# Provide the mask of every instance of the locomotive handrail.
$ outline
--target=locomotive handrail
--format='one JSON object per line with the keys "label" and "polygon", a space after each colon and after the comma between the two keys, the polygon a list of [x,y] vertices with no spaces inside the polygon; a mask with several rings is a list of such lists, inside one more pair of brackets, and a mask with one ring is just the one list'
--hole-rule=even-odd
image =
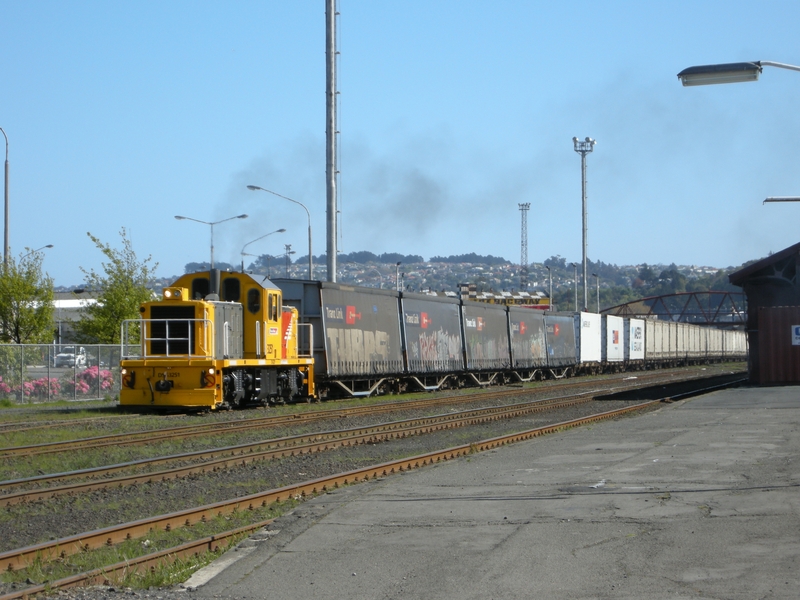
{"label": "locomotive handrail", "polygon": [[[121,359],[142,359],[163,356],[171,357],[182,356],[193,358],[207,357],[209,353],[205,343],[210,336],[212,349],[214,345],[214,322],[209,319],[140,319],[123,320],[121,327]],[[170,326],[176,324],[185,324],[187,328],[187,336],[170,336]],[[164,336],[148,335],[148,331],[152,334],[154,323],[164,323]],[[164,352],[152,352],[153,343],[163,343]],[[202,324],[202,334],[199,340],[195,337],[195,328],[196,324]],[[132,325],[137,325],[139,342],[134,344],[130,340],[138,336],[132,330]],[[186,352],[171,351],[171,346],[185,346]],[[138,346],[139,352],[138,356],[130,353],[131,349]],[[198,350],[192,353],[193,341],[197,343]],[[147,352],[148,344],[151,350]]]}
{"label": "locomotive handrail", "polygon": [[230,357],[229,346],[229,339],[231,332],[231,327],[229,322],[225,321],[223,325],[223,355],[226,359]]}
{"label": "locomotive handrail", "polygon": [[308,348],[307,353],[302,353],[299,344],[299,340],[300,336],[298,335],[296,340],[297,346],[297,356],[300,358],[313,358],[314,353],[314,349],[313,328],[311,323],[298,323],[298,334],[301,329],[307,328],[308,332]]}

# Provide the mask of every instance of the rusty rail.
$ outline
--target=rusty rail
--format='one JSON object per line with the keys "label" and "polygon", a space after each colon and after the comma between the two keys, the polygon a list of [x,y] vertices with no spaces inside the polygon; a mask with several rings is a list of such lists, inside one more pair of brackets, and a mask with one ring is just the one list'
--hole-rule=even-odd
{"label": "rusty rail", "polygon": [[224,448],[220,448],[71,472],[0,482],[0,489],[33,484],[41,485],[68,478],[91,477],[98,478],[127,469],[166,463],[206,459],[203,463],[170,469],[109,478],[97,479],[58,486],[10,493],[0,496],[0,506],[9,506],[58,496],[174,479],[247,464],[257,461],[325,451],[345,446],[377,442],[504,418],[511,418],[525,414],[561,408],[591,401],[593,396],[588,393],[564,399],[552,399],[397,421],[371,426],[285,437]]}
{"label": "rusty rail", "polygon": [[[244,421],[218,422],[200,425],[192,425],[103,436],[31,445],[0,448],[0,459],[62,452],[68,450],[106,447],[111,446],[147,444],[179,437],[185,438],[202,435],[239,432],[249,429],[266,428],[306,421],[320,420],[366,414],[407,410],[431,406],[480,401],[524,394],[536,394],[552,390],[560,391],[567,388],[622,382],[627,390],[653,385],[651,379],[661,380],[665,373],[661,373],[641,375],[635,379],[617,379],[598,381],[583,381],[559,384],[536,388],[516,388],[439,397],[432,399],[392,402],[364,406],[299,412],[289,415],[263,417]],[[671,378],[668,383],[703,379],[703,374],[691,377]]]}

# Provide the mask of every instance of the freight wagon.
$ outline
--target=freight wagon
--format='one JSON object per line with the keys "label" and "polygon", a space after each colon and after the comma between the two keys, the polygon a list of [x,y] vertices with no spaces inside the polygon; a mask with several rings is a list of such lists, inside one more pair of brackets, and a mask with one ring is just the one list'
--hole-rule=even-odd
{"label": "freight wagon", "polygon": [[180,407],[214,409],[297,401],[524,382],[536,379],[746,358],[745,332],[707,329],[683,323],[594,314],[546,312],[512,304],[478,302],[461,298],[358,287],[327,282],[286,279],[259,282],[248,274],[213,271],[185,275],[164,291],[163,300],[143,303],[140,319],[124,323],[120,404],[129,406]]}
{"label": "freight wagon", "polygon": [[[351,396],[528,381],[539,378],[661,367],[746,358],[746,337],[742,331],[709,329],[691,324],[585,313],[553,313],[511,305],[478,302],[443,296],[355,287],[335,283],[277,278],[274,282],[284,293],[284,302],[298,311],[300,323],[309,323],[313,330],[316,386],[321,397]],[[393,356],[390,368],[386,368],[383,354],[377,354],[374,362],[361,363],[365,354],[358,344],[343,347],[338,339],[364,339],[363,322],[354,318],[331,322],[327,315],[336,314],[335,306],[355,306],[356,315],[369,312],[382,315],[378,335],[386,344],[385,354]],[[362,365],[358,372],[341,372],[340,361]]]}

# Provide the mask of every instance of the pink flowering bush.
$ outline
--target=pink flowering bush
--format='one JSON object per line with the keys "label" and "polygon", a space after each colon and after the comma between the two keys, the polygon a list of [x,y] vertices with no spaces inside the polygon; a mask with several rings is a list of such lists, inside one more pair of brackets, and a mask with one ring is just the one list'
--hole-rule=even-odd
{"label": "pink flowering bush", "polygon": [[20,385],[11,386],[0,378],[0,393],[6,395],[13,395],[20,400],[27,399],[32,401],[37,400],[46,400],[49,398],[57,397],[61,391],[61,385],[57,378],[43,378],[36,380],[26,380]]}
{"label": "pink flowering bush", "polygon": [[108,369],[100,370],[98,366],[91,366],[86,369],[80,374],[80,378],[91,386],[92,389],[97,389],[99,378],[99,387],[102,392],[113,387],[113,375]]}
{"label": "pink flowering bush", "polygon": [[79,378],[75,381],[71,380],[71,379],[64,382],[64,392],[68,394],[74,394],[80,395],[89,393],[92,389],[89,383]]}
{"label": "pink flowering bush", "polygon": [[74,381],[70,375],[62,381],[63,391],[68,394],[72,394],[83,395],[95,392],[99,389],[101,392],[113,388],[113,374],[108,370],[101,370],[96,365],[85,369],[78,374]]}
{"label": "pink flowering bush", "polygon": [[31,382],[32,390],[31,395],[35,396],[38,398],[46,399],[49,397],[57,397],[61,392],[61,384],[57,378],[45,378],[47,377],[32,381]]}

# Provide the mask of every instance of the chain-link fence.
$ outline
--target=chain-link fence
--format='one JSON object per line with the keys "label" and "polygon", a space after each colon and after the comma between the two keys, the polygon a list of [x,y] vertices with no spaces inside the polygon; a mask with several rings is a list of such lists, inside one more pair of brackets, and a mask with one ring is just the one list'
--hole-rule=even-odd
{"label": "chain-link fence", "polygon": [[86,345],[72,344],[68,345],[0,344],[0,399],[6,399],[16,403],[29,403],[65,400],[113,399],[118,397],[120,386],[120,345]]}

